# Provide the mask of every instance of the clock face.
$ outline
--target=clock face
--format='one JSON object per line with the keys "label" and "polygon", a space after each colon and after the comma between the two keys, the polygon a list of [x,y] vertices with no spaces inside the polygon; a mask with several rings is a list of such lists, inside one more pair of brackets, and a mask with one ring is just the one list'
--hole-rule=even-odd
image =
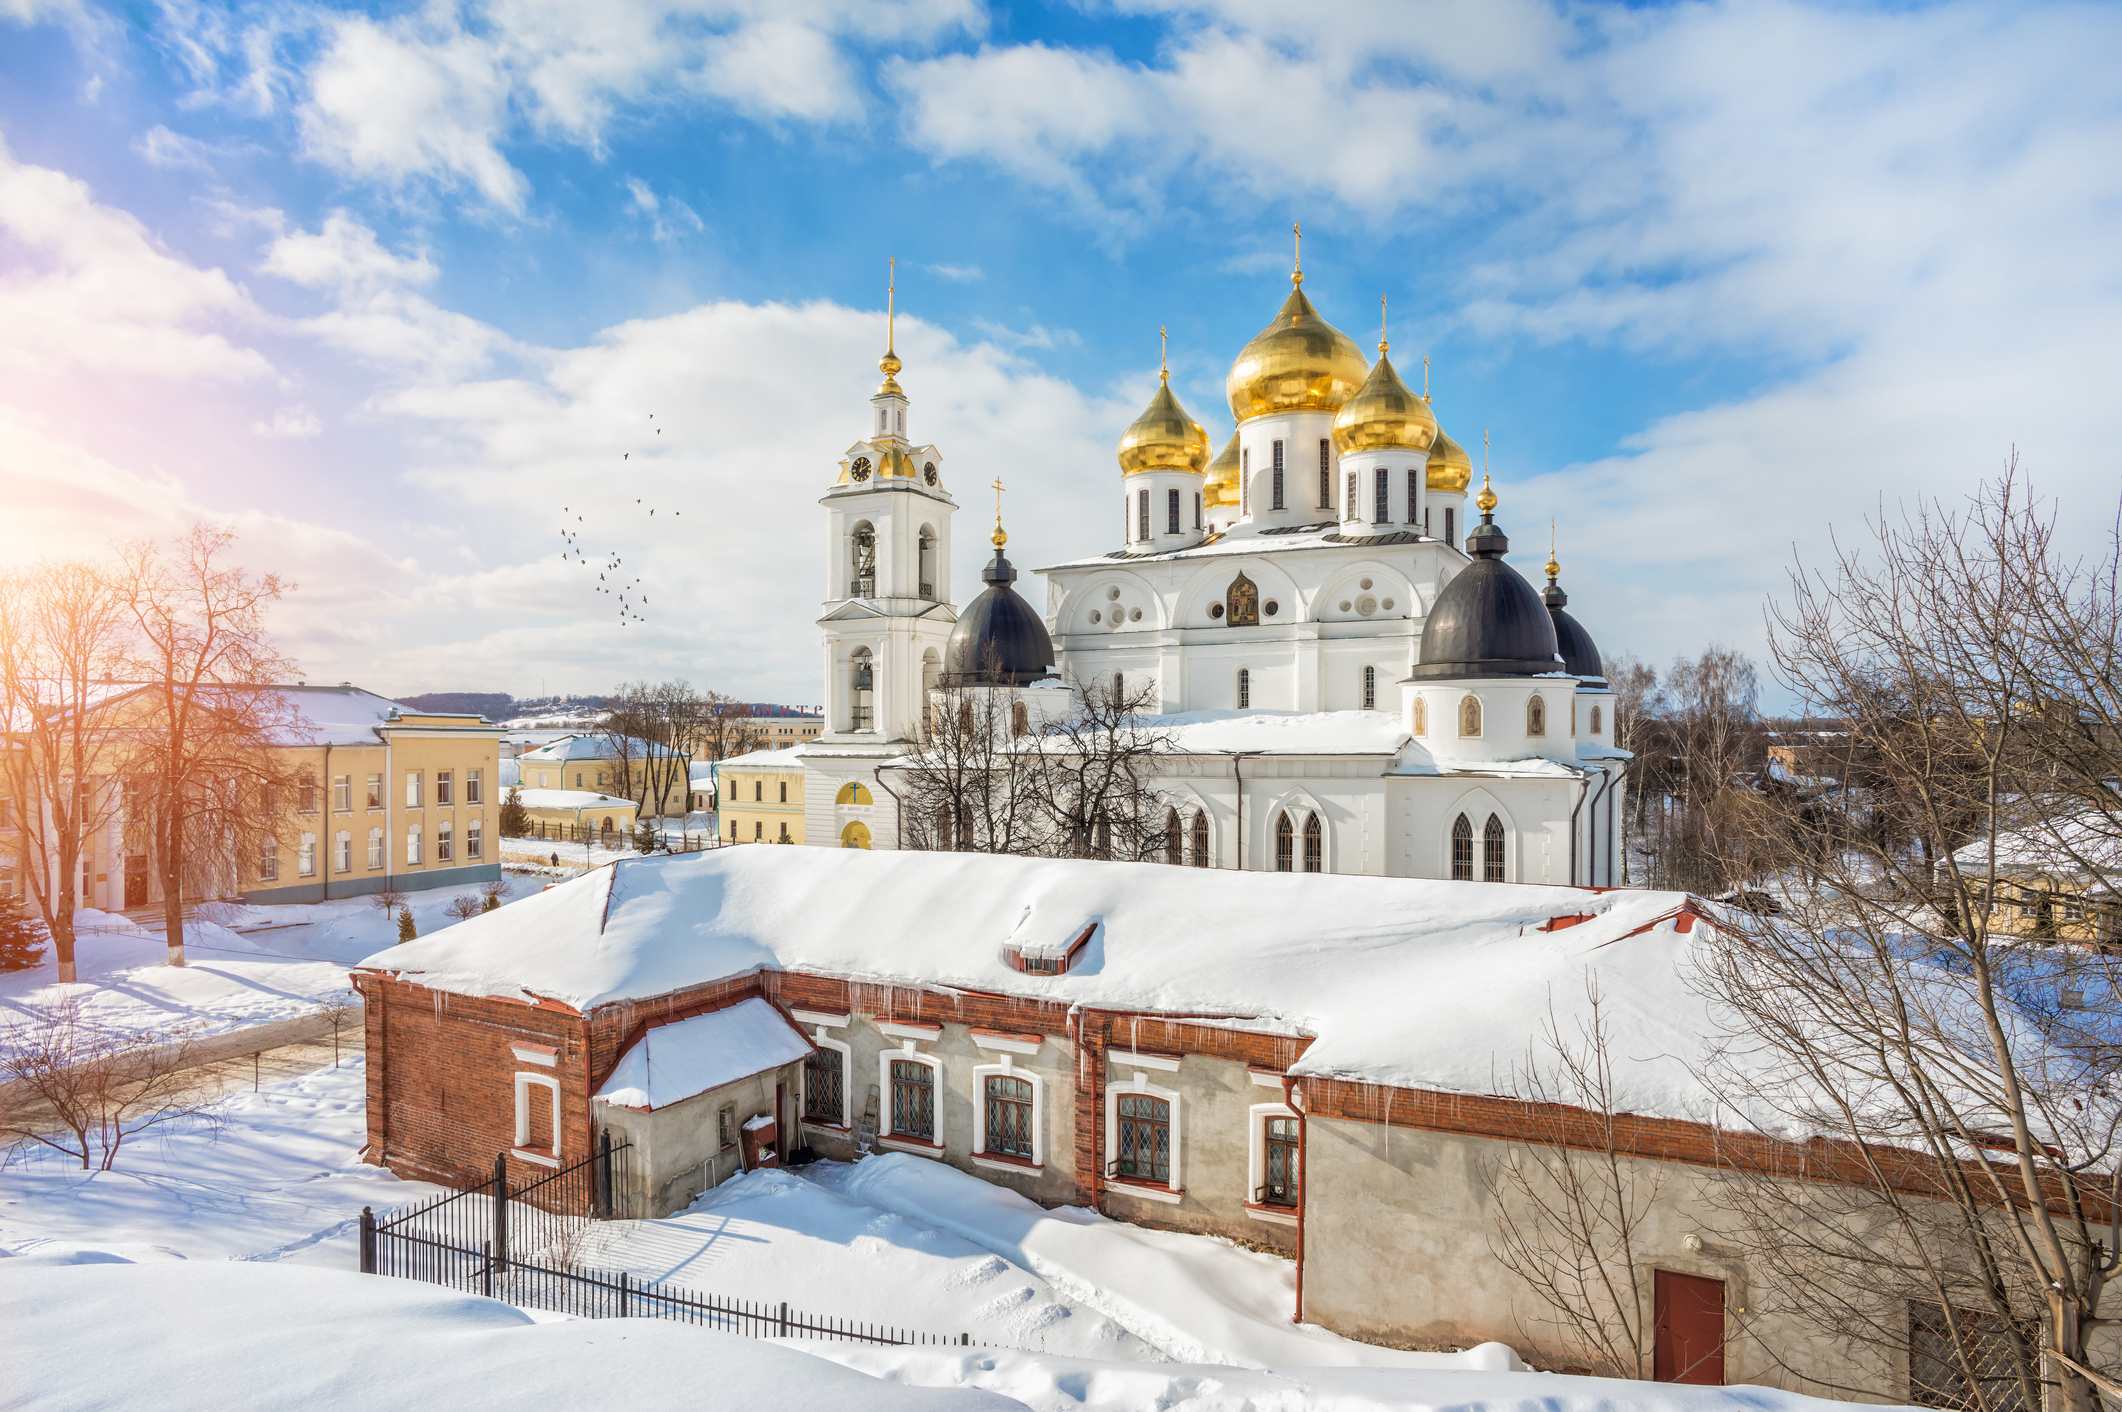
{"label": "clock face", "polygon": [[871,462],[867,456],[858,456],[853,461],[850,468],[850,474],[855,481],[863,481],[867,479],[871,470]]}
{"label": "clock face", "polygon": [[925,463],[923,475],[926,483],[931,486],[937,485],[938,479],[938,472],[934,462]]}

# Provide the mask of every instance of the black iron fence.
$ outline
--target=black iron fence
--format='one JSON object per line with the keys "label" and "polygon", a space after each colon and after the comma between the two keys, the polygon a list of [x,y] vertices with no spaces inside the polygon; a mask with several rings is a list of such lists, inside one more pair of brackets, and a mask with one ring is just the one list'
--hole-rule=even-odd
{"label": "black iron fence", "polygon": [[591,1266],[587,1261],[614,1220],[628,1219],[630,1143],[613,1144],[607,1131],[591,1157],[511,1188],[505,1154],[497,1154],[493,1175],[487,1182],[378,1217],[365,1207],[360,1215],[360,1271],[412,1279],[498,1298],[515,1305],[586,1318],[641,1317],[669,1319],[753,1337],[796,1337],[895,1345],[969,1345],[969,1334],[940,1335],[794,1310],[786,1303],[763,1303],[704,1293]]}

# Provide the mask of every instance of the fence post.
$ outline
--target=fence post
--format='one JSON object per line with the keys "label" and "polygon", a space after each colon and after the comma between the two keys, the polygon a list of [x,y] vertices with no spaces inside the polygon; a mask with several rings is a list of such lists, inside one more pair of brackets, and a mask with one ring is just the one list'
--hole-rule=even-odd
{"label": "fence post", "polygon": [[497,1152],[492,1180],[493,1188],[493,1208],[492,1263],[501,1270],[506,1270],[508,1259],[507,1203],[508,1199],[505,1154]]}
{"label": "fence post", "polygon": [[492,1283],[493,1267],[491,1242],[482,1242],[482,1254],[484,1258],[482,1268],[482,1293],[490,1298],[493,1293]]}
{"label": "fence post", "polygon": [[612,1179],[612,1145],[609,1128],[600,1129],[600,1140],[596,1172],[597,1182],[597,1212],[600,1219],[611,1219],[613,1208]]}
{"label": "fence post", "polygon": [[784,1300],[780,1303],[779,1324],[779,1335],[784,1338],[788,1336],[788,1303]]}
{"label": "fence post", "polygon": [[376,1274],[376,1222],[370,1206],[363,1206],[359,1219],[359,1266],[361,1274]]}
{"label": "fence post", "polygon": [[629,1317],[630,1312],[629,1292],[630,1288],[630,1272],[621,1271],[619,1277],[619,1318]]}

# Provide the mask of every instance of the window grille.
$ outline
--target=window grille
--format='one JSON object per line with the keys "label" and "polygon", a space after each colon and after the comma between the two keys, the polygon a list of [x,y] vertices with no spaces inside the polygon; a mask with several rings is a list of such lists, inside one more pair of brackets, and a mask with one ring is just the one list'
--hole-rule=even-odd
{"label": "window grille", "polygon": [[1309,815],[1304,830],[1304,871],[1308,873],[1318,873],[1323,871],[1323,829],[1318,815],[1314,812]]}
{"label": "window grille", "polygon": [[897,1136],[910,1137],[924,1141],[934,1142],[934,1072],[927,1064],[910,1060],[896,1060],[891,1062],[891,1134]]}
{"label": "window grille", "polygon": [[1149,1096],[1128,1094],[1117,1098],[1118,1144],[1116,1175],[1151,1181],[1170,1182],[1170,1106],[1167,1101]]}
{"label": "window grille", "polygon": [[1146,488],[1138,492],[1138,528],[1137,539],[1147,541],[1150,537],[1150,522],[1149,493]]}
{"label": "window grille", "polygon": [[1329,510],[1331,506],[1330,440],[1323,437],[1319,443],[1319,463],[1318,470],[1319,502],[1318,509]]}
{"label": "window grille", "polygon": [[1364,709],[1376,709],[1376,669],[1374,665],[1365,665],[1362,670],[1362,703]]}
{"label": "window grille", "polygon": [[1275,851],[1275,870],[1279,872],[1291,872],[1294,868],[1294,829],[1286,812],[1277,815]]}
{"label": "window grille", "polygon": [[1473,880],[1473,838],[1471,825],[1466,815],[1460,814],[1453,823],[1451,847],[1451,875],[1454,880]]}
{"label": "window grille", "polygon": [[985,1145],[987,1152],[1029,1159],[1033,1157],[1033,1086],[1028,1080],[1002,1075],[989,1075],[985,1081],[986,1128]]}
{"label": "window grille", "polygon": [[1262,1204],[1291,1207],[1299,1205],[1299,1163],[1298,1120],[1293,1117],[1271,1117],[1266,1120],[1265,1142],[1266,1154],[1264,1187],[1259,1194]]}
{"label": "window grille", "polygon": [[1358,485],[1357,472],[1350,470],[1346,477],[1346,488],[1342,518],[1346,520],[1355,520],[1358,515]]}
{"label": "window grille", "polygon": [[1416,523],[1423,471],[1411,469],[1406,473],[1407,485],[1406,504],[1407,512],[1406,521],[1410,524]]}
{"label": "window grille", "polygon": [[1373,523],[1382,524],[1389,522],[1389,471],[1381,467],[1374,470],[1374,504]]}
{"label": "window grille", "polygon": [[1456,547],[1455,530],[1455,510],[1447,506],[1444,512],[1444,539],[1448,546]]}
{"label": "window grille", "polygon": [[1191,858],[1192,865],[1198,867],[1207,867],[1209,863],[1209,849],[1208,824],[1204,811],[1197,811],[1193,817],[1191,828],[1192,841]]}
{"label": "window grille", "polygon": [[1505,882],[1505,838],[1504,829],[1498,816],[1491,814],[1484,829],[1483,850],[1483,880],[1487,882]]}
{"label": "window grille", "polygon": [[1181,533],[1181,492],[1176,488],[1167,490],[1167,534],[1174,535]]}
{"label": "window grille", "polygon": [[1284,509],[1284,441],[1277,439],[1272,444],[1273,463],[1272,472],[1272,508],[1276,510]]}
{"label": "window grille", "polygon": [[1249,668],[1239,668],[1237,675],[1237,706],[1241,709],[1247,709],[1250,705],[1250,679]]}
{"label": "window grille", "polygon": [[817,1121],[836,1124],[845,1123],[843,1055],[838,1050],[821,1046],[804,1060],[805,1117]]}

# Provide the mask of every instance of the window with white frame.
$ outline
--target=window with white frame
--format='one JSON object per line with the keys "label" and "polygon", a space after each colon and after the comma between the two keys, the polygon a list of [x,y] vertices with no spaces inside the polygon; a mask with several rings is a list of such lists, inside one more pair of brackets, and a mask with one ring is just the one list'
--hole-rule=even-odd
{"label": "window with white frame", "polygon": [[276,838],[268,835],[261,838],[257,871],[260,881],[277,881],[279,864],[279,846]]}
{"label": "window with white frame", "polygon": [[975,1066],[974,1075],[976,1102],[974,1159],[997,1159],[1006,1165],[1044,1165],[1043,1081],[1037,1073],[1015,1067],[1012,1055],[1003,1054],[997,1064]]}
{"label": "window with white frame", "polygon": [[367,869],[378,870],[384,867],[385,837],[382,827],[372,827],[368,834]]}
{"label": "window with white frame", "polygon": [[850,1051],[845,1043],[824,1038],[822,1034],[815,1041],[818,1047],[803,1063],[803,1109],[805,1121],[830,1126],[847,1125],[846,1088]]}
{"label": "window with white frame", "polygon": [[405,807],[410,808],[422,808],[423,794],[422,772],[416,771],[408,771],[405,777],[406,788],[405,795]]}
{"label": "window with white frame", "polygon": [[515,1076],[515,1148],[518,1155],[547,1166],[557,1166],[561,1145],[560,1102],[558,1080],[548,1075],[517,1072]]}
{"label": "window with white frame", "polygon": [[1182,1188],[1182,1103],[1178,1092],[1150,1083],[1146,1075],[1137,1071],[1128,1082],[1109,1084],[1106,1094],[1106,1177],[1147,1194],[1159,1191],[1159,1199],[1176,1200]]}
{"label": "window with white frame", "polygon": [[454,844],[452,822],[444,819],[437,825],[435,857],[437,862],[444,863],[454,861]]}
{"label": "window with white frame", "polygon": [[422,830],[417,824],[408,828],[406,844],[406,861],[408,865],[419,865],[423,862],[422,841]]}
{"label": "window with white frame", "polygon": [[466,770],[465,781],[465,804],[470,805],[483,805],[483,771],[479,769]]}
{"label": "window with white frame", "polygon": [[334,870],[342,874],[351,872],[353,848],[351,832],[342,830],[336,833],[334,844]]}
{"label": "window with white frame", "polygon": [[353,795],[352,788],[352,775],[342,774],[333,777],[332,787],[333,801],[332,808],[337,812],[351,812]]}
{"label": "window with white frame", "polygon": [[366,796],[365,807],[369,809],[379,809],[383,808],[385,782],[382,773],[370,773],[366,780]]}
{"label": "window with white frame", "polygon": [[941,1114],[938,1103],[941,1076],[940,1061],[909,1046],[880,1054],[880,1082],[884,1105],[881,1139],[935,1146],[942,1146]]}
{"label": "window with white frame", "polygon": [[438,806],[451,806],[454,802],[454,780],[452,771],[444,770],[436,772],[435,783],[435,801]]}
{"label": "window with white frame", "polygon": [[481,819],[474,818],[468,821],[465,836],[465,855],[469,860],[483,857],[483,832]]}
{"label": "window with white frame", "polygon": [[298,874],[303,877],[313,877],[317,870],[317,842],[315,833],[306,832],[301,834],[298,856]]}
{"label": "window with white frame", "polygon": [[1294,1215],[1301,1206],[1301,1146],[1298,1114],[1283,1102],[1252,1105],[1249,1110],[1248,1169],[1248,1204],[1269,1209],[1265,1213],[1270,1219],[1282,1208]]}

